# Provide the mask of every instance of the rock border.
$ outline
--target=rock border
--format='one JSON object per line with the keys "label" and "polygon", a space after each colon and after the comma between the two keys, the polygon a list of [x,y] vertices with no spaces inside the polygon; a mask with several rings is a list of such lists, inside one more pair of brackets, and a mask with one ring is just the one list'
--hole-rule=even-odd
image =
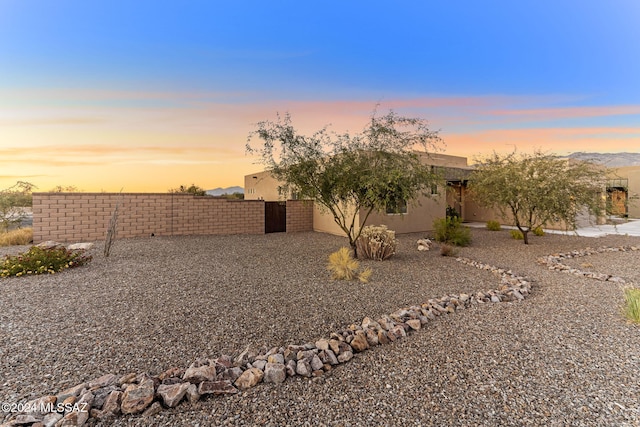
{"label": "rock border", "polygon": [[608,252],[619,252],[638,251],[640,248],[636,246],[625,246],[611,247],[605,246],[598,248],[592,248],[588,247],[581,250],[575,250],[563,253],[555,253],[544,257],[538,258],[537,262],[542,265],[546,266],[549,270],[562,272],[566,273],[590,278],[601,281],[607,281],[624,285],[633,285],[622,278],[608,274],[581,270],[562,263],[563,260],[588,256]]}
{"label": "rock border", "polygon": [[478,304],[520,301],[531,293],[532,281],[513,272],[459,256],[455,261],[483,270],[489,271],[501,277],[500,288],[471,294],[448,295],[438,299],[430,299],[423,304],[404,308],[376,320],[366,317],[358,324],[353,324],[338,332],[331,333],[329,338],[302,345],[291,345],[252,352],[248,348],[235,358],[224,355],[215,359],[198,359],[185,369],[174,367],[154,376],[144,373],[130,373],[119,377],[111,373],[67,389],[55,395],[47,395],[17,406],[23,409],[21,413],[8,415],[0,427],[18,426],[49,427],[84,426],[90,418],[106,420],[122,415],[139,414],[150,417],[185,400],[193,403],[207,395],[231,395],[255,386],[261,382],[277,384],[284,382],[288,377],[317,377],[352,359],[355,354],[376,346],[392,343],[421,328],[438,317]]}

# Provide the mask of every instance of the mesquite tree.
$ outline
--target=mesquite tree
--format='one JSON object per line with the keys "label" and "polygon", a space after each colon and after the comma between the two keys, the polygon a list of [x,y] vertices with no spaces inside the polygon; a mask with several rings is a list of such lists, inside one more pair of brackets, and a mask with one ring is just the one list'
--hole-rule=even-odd
{"label": "mesquite tree", "polygon": [[[437,174],[424,162],[430,152],[437,149],[440,142],[437,131],[430,130],[425,119],[402,117],[391,111],[380,117],[373,113],[368,124],[362,132],[354,135],[331,133],[326,126],[311,135],[300,135],[293,126],[289,114],[272,121],[257,122],[257,129],[249,134],[247,152],[259,154],[262,162],[275,178],[282,182],[278,189],[282,195],[294,192],[302,199],[310,199],[331,213],[335,221],[348,238],[350,246],[357,257],[356,241],[371,212],[384,210],[387,205],[394,206],[400,201],[414,201],[421,195],[431,196],[430,187],[440,182]],[[255,147],[250,144],[253,138],[259,138],[262,142]]]}
{"label": "mesquite tree", "polygon": [[572,161],[537,151],[532,154],[518,154],[514,152],[507,155],[500,155],[496,153],[478,163],[476,169],[469,178],[469,189],[472,196],[482,205],[498,209],[505,220],[512,221],[523,234],[525,244],[528,244],[528,231],[553,223],[563,223],[567,229],[575,229],[578,215],[584,212],[599,217],[604,211],[603,193],[605,189],[605,170],[600,166],[584,161]]}

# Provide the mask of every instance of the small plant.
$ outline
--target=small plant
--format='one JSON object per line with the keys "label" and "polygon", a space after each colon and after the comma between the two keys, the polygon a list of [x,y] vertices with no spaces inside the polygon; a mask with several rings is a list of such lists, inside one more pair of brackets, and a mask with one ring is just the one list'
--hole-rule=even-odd
{"label": "small plant", "polygon": [[489,220],[491,221],[487,221],[486,228],[491,231],[499,231],[501,230],[501,226],[500,222],[493,220]]}
{"label": "small plant", "polygon": [[446,217],[433,220],[433,224],[435,232],[435,240],[452,244],[456,246],[468,246],[471,241],[471,233],[469,228],[462,225],[462,220],[458,217]]}
{"label": "small plant", "polygon": [[377,260],[381,261],[389,258],[395,254],[398,242],[395,237],[395,232],[389,229],[384,225],[378,226],[367,226],[363,228],[359,237],[356,241],[356,245],[358,257],[363,258]]}
{"label": "small plant", "polygon": [[0,233],[0,246],[4,246],[25,245],[32,243],[33,239],[33,229],[29,227],[29,228],[18,229],[14,230],[4,233]]}
{"label": "small plant", "polygon": [[510,232],[511,237],[516,240],[523,240],[524,238],[523,233],[519,230],[515,229],[511,229]]}
{"label": "small plant", "polygon": [[533,234],[537,236],[544,236],[544,230],[539,226],[532,229]]}
{"label": "small plant", "polygon": [[443,256],[456,256],[458,253],[458,248],[452,245],[445,243],[441,245],[440,250],[440,254]]}
{"label": "small plant", "polygon": [[366,283],[370,277],[372,272],[369,268],[359,272],[360,263],[353,258],[350,249],[343,247],[329,256],[328,270],[332,273],[332,278],[338,280],[353,280],[357,279],[361,282]]}
{"label": "small plant", "polygon": [[451,218],[459,218],[460,216],[460,215],[457,210],[453,207],[449,205],[448,205],[446,209],[446,217]]}
{"label": "small plant", "polygon": [[625,317],[631,322],[636,323],[640,323],[640,288],[628,287],[624,289],[624,294],[625,304],[623,310]]}
{"label": "small plant", "polygon": [[91,261],[92,257],[84,254],[84,251],[72,251],[63,247],[43,248],[32,246],[27,252],[13,256],[6,255],[4,260],[0,264],[0,277],[14,276],[19,277],[24,275],[41,274],[53,274],[61,271],[65,269],[83,265]]}

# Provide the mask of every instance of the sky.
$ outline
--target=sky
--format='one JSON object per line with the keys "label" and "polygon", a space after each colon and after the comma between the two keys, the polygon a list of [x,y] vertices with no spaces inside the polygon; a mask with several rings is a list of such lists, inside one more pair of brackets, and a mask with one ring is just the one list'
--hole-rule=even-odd
{"label": "sky", "polygon": [[242,1],[0,0],[0,189],[21,180],[35,184],[38,192],[71,185],[83,191],[161,192],[192,183],[207,189],[243,184],[243,176],[264,169],[256,157],[246,155],[245,144],[256,123],[287,112],[301,133],[310,133],[328,124],[337,132],[361,132],[374,109],[427,119],[444,140],[441,153],[475,158],[491,153],[540,149],[562,155],[574,152],[640,152],[640,3],[636,0],[457,0],[441,2],[423,0],[377,1]]}

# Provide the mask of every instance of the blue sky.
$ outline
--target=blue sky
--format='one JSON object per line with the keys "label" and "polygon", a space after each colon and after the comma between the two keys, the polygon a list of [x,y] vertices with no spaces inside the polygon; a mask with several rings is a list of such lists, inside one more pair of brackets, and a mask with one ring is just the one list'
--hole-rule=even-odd
{"label": "blue sky", "polygon": [[244,155],[244,144],[254,122],[274,118],[277,111],[289,111],[302,130],[310,131],[330,122],[338,129],[360,130],[375,105],[428,119],[446,141],[445,153],[472,157],[495,150],[543,148],[563,154],[574,151],[640,151],[640,2],[630,0],[594,1],[469,1],[436,2],[418,1],[266,2],[158,1],[0,0],[0,188],[21,179],[36,183],[43,191],[55,185],[73,185],[88,190],[164,191],[169,187],[193,182],[205,187],[241,184],[243,175],[261,168]]}

